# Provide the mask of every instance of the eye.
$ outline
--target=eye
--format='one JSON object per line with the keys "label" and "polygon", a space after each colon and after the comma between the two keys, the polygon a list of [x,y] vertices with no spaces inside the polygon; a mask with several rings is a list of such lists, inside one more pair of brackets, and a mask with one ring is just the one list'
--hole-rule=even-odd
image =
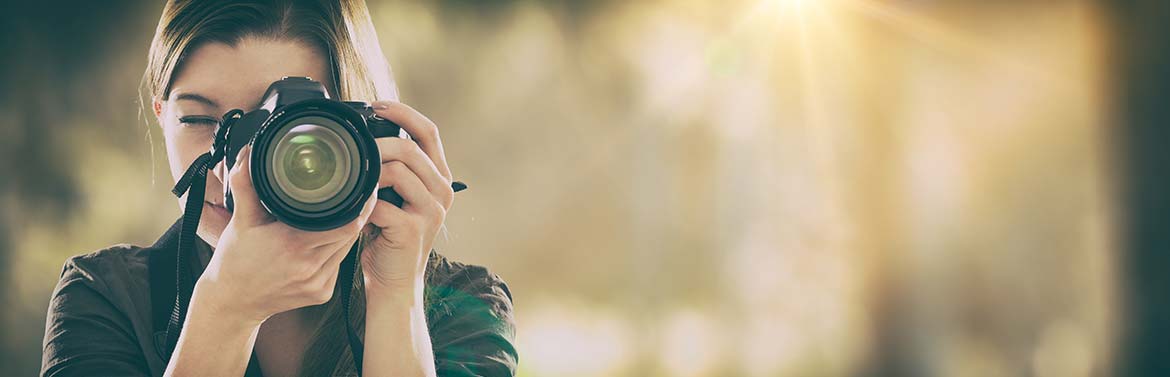
{"label": "eye", "polygon": [[215,118],[210,116],[198,115],[193,115],[191,116],[183,116],[179,118],[179,122],[187,126],[216,126],[219,124],[219,120]]}

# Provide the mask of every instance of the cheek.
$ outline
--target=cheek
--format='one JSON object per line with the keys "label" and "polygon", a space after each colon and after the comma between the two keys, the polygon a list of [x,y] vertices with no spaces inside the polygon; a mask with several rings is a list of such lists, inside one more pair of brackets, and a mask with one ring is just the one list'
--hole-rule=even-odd
{"label": "cheek", "polygon": [[176,181],[198,156],[208,151],[212,142],[213,134],[212,127],[184,127],[177,124],[164,124],[163,128],[168,160],[173,177]]}

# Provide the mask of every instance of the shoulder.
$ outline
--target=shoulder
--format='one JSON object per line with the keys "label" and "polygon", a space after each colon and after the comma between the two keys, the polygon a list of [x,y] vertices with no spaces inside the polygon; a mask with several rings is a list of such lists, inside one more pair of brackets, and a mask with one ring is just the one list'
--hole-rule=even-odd
{"label": "shoulder", "polygon": [[431,252],[428,263],[428,274],[426,278],[428,288],[432,289],[441,298],[451,298],[465,295],[485,299],[498,310],[511,311],[512,295],[506,283],[501,277],[482,266],[455,261],[437,252]]}
{"label": "shoulder", "polygon": [[497,287],[503,290],[504,295],[511,301],[511,294],[502,278],[485,267],[477,265],[468,264],[453,260],[437,252],[432,252],[429,257],[427,283],[432,285],[472,289],[484,287]]}
{"label": "shoulder", "polygon": [[431,334],[438,375],[514,376],[516,372],[518,354],[514,346],[516,324],[512,311],[512,295],[506,283],[497,275],[482,266],[461,263],[432,252],[428,266],[426,302],[427,321]]}
{"label": "shoulder", "polygon": [[101,250],[72,257],[65,261],[59,281],[49,302],[42,353],[42,375],[135,375],[145,373],[148,367],[140,346],[143,334],[141,319],[150,311],[147,307],[147,249],[129,245],[118,245]]}
{"label": "shoulder", "polygon": [[436,252],[431,252],[426,280],[427,288],[427,305],[428,319],[441,319],[445,317],[458,317],[471,313],[477,313],[491,317],[497,324],[506,327],[511,331],[513,320],[512,312],[513,302],[512,294],[507,284],[501,277],[482,266],[464,263],[452,260]]}
{"label": "shoulder", "polygon": [[101,307],[113,309],[132,320],[148,313],[149,295],[149,253],[153,249],[124,244],[120,244],[96,251],[72,257],[64,262],[60,278],[54,290],[49,309],[50,314],[61,312],[86,312]]}
{"label": "shoulder", "polygon": [[149,249],[129,244],[120,244],[100,250],[72,257],[66,260],[63,267],[59,285],[67,283],[83,283],[92,287],[100,292],[105,293],[122,288],[129,288],[125,285],[140,282],[145,283],[148,275],[148,263]]}

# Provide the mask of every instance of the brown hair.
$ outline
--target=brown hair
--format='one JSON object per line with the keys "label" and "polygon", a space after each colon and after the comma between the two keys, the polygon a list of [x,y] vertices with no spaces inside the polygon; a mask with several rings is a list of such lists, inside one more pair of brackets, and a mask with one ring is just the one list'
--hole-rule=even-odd
{"label": "brown hair", "polygon": [[[162,101],[167,99],[175,73],[180,69],[186,55],[206,43],[222,43],[234,46],[246,37],[253,37],[299,41],[317,49],[330,59],[334,89],[341,100],[373,101],[398,99],[391,72],[382,52],[367,8],[363,0],[256,0],[234,1],[198,0],[168,0],[164,8],[148,56],[148,66],[143,78],[143,87],[153,100]],[[307,376],[356,374],[346,336],[339,294],[335,291],[333,299],[322,307],[324,313],[303,359],[301,374]],[[352,291],[351,319],[359,334],[364,333],[364,289],[359,267]]]}
{"label": "brown hair", "polygon": [[155,100],[167,100],[171,82],[186,55],[205,43],[218,42],[233,46],[245,37],[259,37],[296,40],[317,48],[331,59],[332,77],[341,99],[370,101],[397,99],[397,93],[390,69],[381,50],[368,10],[363,0],[327,0],[311,1],[277,0],[220,1],[207,0],[171,0],[166,3],[148,54],[148,66],[143,79],[145,89]]}

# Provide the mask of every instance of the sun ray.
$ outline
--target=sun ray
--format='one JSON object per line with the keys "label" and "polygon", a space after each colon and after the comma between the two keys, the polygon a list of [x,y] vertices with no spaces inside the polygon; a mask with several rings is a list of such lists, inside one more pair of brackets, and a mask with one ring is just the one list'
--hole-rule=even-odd
{"label": "sun ray", "polygon": [[881,22],[908,37],[944,52],[967,58],[978,59],[984,62],[1007,67],[1024,75],[1050,78],[1045,70],[1002,52],[1000,48],[990,41],[959,29],[925,15],[915,13],[896,5],[869,0],[837,0],[832,2],[847,11],[854,12]]}

